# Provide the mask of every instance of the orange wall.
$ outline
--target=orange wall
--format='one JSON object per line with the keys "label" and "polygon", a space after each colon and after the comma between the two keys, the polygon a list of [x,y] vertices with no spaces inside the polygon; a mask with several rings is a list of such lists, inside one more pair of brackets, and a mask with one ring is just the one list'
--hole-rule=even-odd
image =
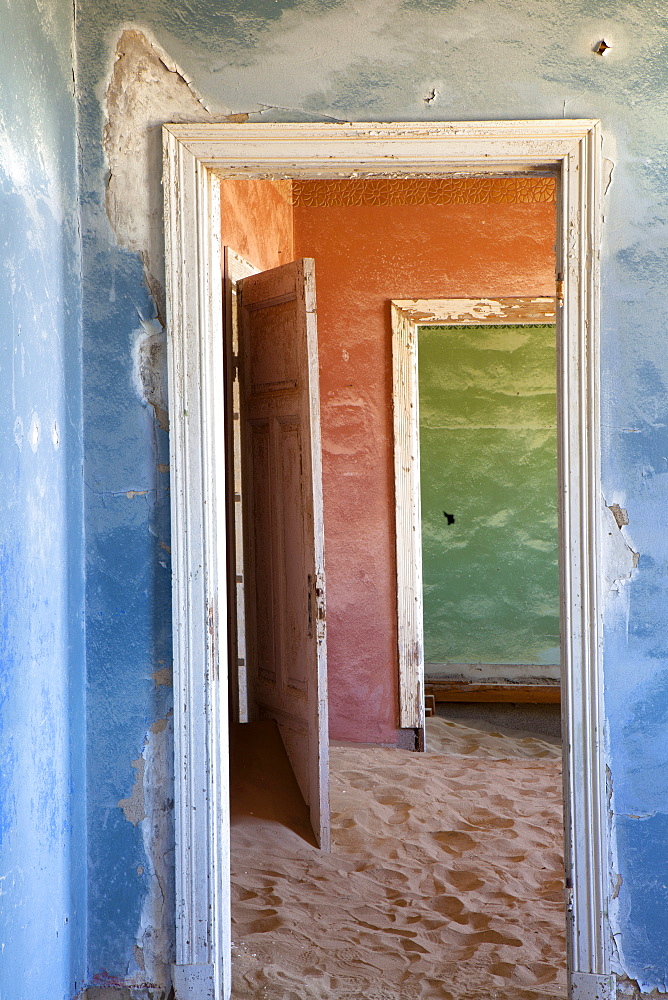
{"label": "orange wall", "polygon": [[222,242],[260,269],[269,269],[293,259],[293,220],[290,181],[232,179],[221,182],[221,208]]}
{"label": "orange wall", "polygon": [[458,179],[391,181],[294,181],[294,255],[315,258],[320,360],[328,621],[330,737],[373,742],[397,743],[398,699],[396,619],[390,298],[554,295],[555,206],[553,181],[546,179]]}

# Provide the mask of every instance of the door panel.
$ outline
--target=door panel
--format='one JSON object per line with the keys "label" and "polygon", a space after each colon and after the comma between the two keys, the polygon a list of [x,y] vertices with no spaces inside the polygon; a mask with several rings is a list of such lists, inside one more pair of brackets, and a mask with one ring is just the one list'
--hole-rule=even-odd
{"label": "door panel", "polygon": [[271,511],[269,500],[273,493],[270,462],[270,429],[268,421],[249,421],[247,428],[251,438],[251,468],[246,493],[251,532],[250,563],[247,572],[247,590],[251,592],[251,602],[247,612],[251,627],[247,636],[247,649],[256,665],[250,687],[251,697],[254,701],[255,691],[254,684],[256,674],[273,684],[276,680],[273,625],[267,616],[255,614],[255,609],[270,607],[274,599],[273,590]]}
{"label": "door panel", "polygon": [[322,849],[330,849],[324,560],[317,340],[313,260],[301,260],[249,277],[238,282],[242,455],[245,513],[247,649],[250,688],[253,692],[252,717],[276,719],[296,777],[310,811],[314,831]]}

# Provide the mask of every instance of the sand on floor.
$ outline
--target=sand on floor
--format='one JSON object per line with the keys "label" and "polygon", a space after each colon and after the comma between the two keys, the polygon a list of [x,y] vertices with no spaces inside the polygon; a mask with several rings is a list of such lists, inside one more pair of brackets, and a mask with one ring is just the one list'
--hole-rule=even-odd
{"label": "sand on floor", "polygon": [[248,738],[236,758],[232,781],[233,1000],[485,1000],[532,1000],[566,996],[561,769],[560,748],[539,739],[483,732],[438,717],[428,720],[427,753],[420,754],[394,749],[335,746],[331,747],[331,795],[333,851],[324,855],[304,838],[305,817],[285,775],[275,780],[264,767],[264,799],[254,787],[253,764],[261,763],[260,741]]}

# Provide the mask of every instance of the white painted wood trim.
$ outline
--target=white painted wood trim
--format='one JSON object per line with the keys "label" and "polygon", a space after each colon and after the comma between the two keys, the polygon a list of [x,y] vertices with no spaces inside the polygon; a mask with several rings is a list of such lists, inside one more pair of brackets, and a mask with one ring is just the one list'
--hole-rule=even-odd
{"label": "white painted wood trim", "polygon": [[522,324],[556,324],[556,302],[554,297],[511,297],[494,299],[488,298],[473,298],[393,300],[394,306],[414,325],[480,325],[484,324],[516,326]]}
{"label": "white painted wood trim", "polygon": [[249,684],[246,639],[245,584],[243,533],[243,503],[240,410],[241,405],[237,361],[239,350],[238,309],[238,284],[243,278],[259,273],[260,269],[242,257],[231,248],[223,247],[225,265],[225,349],[229,362],[226,391],[228,403],[227,415],[231,425],[228,429],[226,440],[232,452],[227,461],[228,477],[234,481],[228,487],[233,496],[228,498],[228,524],[232,524],[234,537],[228,541],[234,548],[233,562],[234,580],[228,579],[228,591],[234,591],[236,598],[235,615],[230,614],[236,628],[236,641],[230,644],[236,654],[236,663],[232,664],[232,689],[236,688],[236,721],[242,723],[249,722]]}
{"label": "white painted wood trim", "polygon": [[496,122],[311,124],[189,124],[164,126],[205,166],[244,176],[294,176],[303,175],[330,176],[366,173],[400,175],[403,170],[412,174],[429,173],[436,175],[455,172],[480,173],[539,170],[543,172],[572,152],[596,124],[594,119]]}
{"label": "white painted wood trim", "polygon": [[418,327],[425,325],[514,325],[537,323],[556,323],[556,301],[551,297],[535,298],[514,297],[500,299],[478,298],[391,300],[392,341],[397,595],[397,619],[400,727],[424,728],[424,690],[425,676],[424,659],[419,430]]}
{"label": "white painted wood trim", "polygon": [[424,663],[421,523],[417,348],[418,325],[412,321],[410,314],[393,301],[391,305],[392,330],[394,444],[396,545],[399,700],[399,726],[424,729]]}
{"label": "white painted wood trim", "polygon": [[176,885],[176,982],[190,983],[189,968],[196,969],[196,984],[183,995],[210,997],[212,981],[215,999],[230,996],[229,814],[228,769],[225,505],[223,412],[222,295],[218,181],[173,135],[165,134],[166,269],[167,285],[173,598]]}
{"label": "white painted wood trim", "polygon": [[571,975],[569,985],[569,993],[572,1000],[617,1000],[616,978],[613,974],[605,975],[597,975],[585,973],[576,973]]}
{"label": "white painted wood trim", "polygon": [[559,325],[559,454],[562,621],[562,714],[565,748],[564,788],[566,868],[567,872],[569,972],[572,992],[578,974],[610,975],[608,803],[605,763],[602,652],[602,612],[600,594],[601,538],[599,339],[600,278],[599,267],[602,205],[600,129],[595,125],[561,164],[556,267],[563,278],[563,300]]}
{"label": "white painted wood trim", "polygon": [[[220,275],[217,213],[204,217],[203,207],[215,187],[211,173],[223,176],[379,176],[554,172],[560,180],[558,257],[563,278],[563,316],[557,321],[563,348],[560,362],[563,574],[565,682],[567,826],[566,849],[572,888],[572,913],[569,925],[569,966],[571,975],[609,976],[608,851],[603,731],[599,564],[600,443],[598,404],[599,258],[601,204],[600,133],[598,121],[566,120],[543,121],[370,124],[254,124],[166,125],[165,201],[170,342],[170,415],[172,430],[175,698],[181,700],[176,716],[177,852],[177,963],[216,964],[216,1000],[229,994],[229,863],[226,833],[207,843],[201,814],[225,816],[226,793],[220,806],[227,741],[220,710],[227,688],[218,688],[209,662],[224,673],[223,642],[211,648],[208,611],[213,608],[213,632],[219,628],[220,593],[210,563],[224,543],[211,500],[220,485],[212,474],[209,457],[216,424],[206,425],[207,390],[196,396],[196,377],[214,360],[210,341],[220,344],[222,320],[207,309],[202,275]],[[202,767],[220,725],[215,769]],[[199,931],[215,924],[214,934],[204,943]]]}
{"label": "white painted wood trim", "polygon": [[304,283],[309,401],[309,444],[312,503],[314,550],[313,608],[316,636],[318,718],[317,747],[318,800],[317,809],[310,802],[309,809],[320,848],[325,852],[331,851],[331,831],[327,652],[327,630],[324,507],[323,491],[318,339],[317,334],[317,305],[315,263],[312,259],[304,259]]}

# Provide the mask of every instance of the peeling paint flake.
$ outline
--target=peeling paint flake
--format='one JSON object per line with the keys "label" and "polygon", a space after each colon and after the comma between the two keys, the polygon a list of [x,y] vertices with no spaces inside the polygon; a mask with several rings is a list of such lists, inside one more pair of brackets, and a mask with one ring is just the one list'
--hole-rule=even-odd
{"label": "peeling paint flake", "polygon": [[[117,802],[127,820],[140,828],[146,857],[146,864],[137,866],[137,874],[145,879],[148,889],[144,899],[135,948],[135,959],[140,970],[142,982],[160,983],[165,995],[169,994],[171,964],[174,960],[173,923],[173,850],[173,731],[171,712],[153,723],[146,734],[141,756],[131,763],[137,774],[130,796]],[[156,683],[166,683],[164,676],[172,673],[166,667],[153,674]]]}
{"label": "peeling paint flake", "polygon": [[152,673],[152,677],[155,682],[156,686],[172,686],[172,669],[164,667]]}
{"label": "peeling paint flake", "polygon": [[133,381],[136,392],[143,404],[152,407],[159,425],[165,432],[169,430],[167,385],[166,338],[163,326],[157,319],[140,321],[140,326],[134,331],[133,356]]}
{"label": "peeling paint flake", "polygon": [[602,513],[602,524],[604,593],[618,592],[623,584],[632,578],[634,572],[637,568],[639,560],[639,554],[631,546],[622,529],[629,524],[627,511],[616,503],[609,505],[604,503]]}
{"label": "peeling paint flake", "polygon": [[[157,42],[140,30],[129,28],[121,33],[116,46],[116,55],[106,92],[106,120],[103,143],[109,169],[106,197],[107,215],[120,245],[142,255],[146,277],[160,316],[164,316],[164,257],[162,223],[162,124],[170,122],[209,122],[215,119],[187,76]],[[226,119],[227,110],[223,108],[217,119]]]}
{"label": "peeling paint flake", "polygon": [[612,513],[620,530],[623,525],[629,525],[629,520],[627,510],[620,507],[618,503],[614,503],[608,506],[608,508]]}
{"label": "peeling paint flake", "polygon": [[145,762],[143,757],[141,757],[132,762],[132,767],[136,769],[136,776],[131,795],[127,798],[119,800],[118,805],[123,811],[125,818],[135,826],[142,822],[146,817],[144,798],[144,776]]}

